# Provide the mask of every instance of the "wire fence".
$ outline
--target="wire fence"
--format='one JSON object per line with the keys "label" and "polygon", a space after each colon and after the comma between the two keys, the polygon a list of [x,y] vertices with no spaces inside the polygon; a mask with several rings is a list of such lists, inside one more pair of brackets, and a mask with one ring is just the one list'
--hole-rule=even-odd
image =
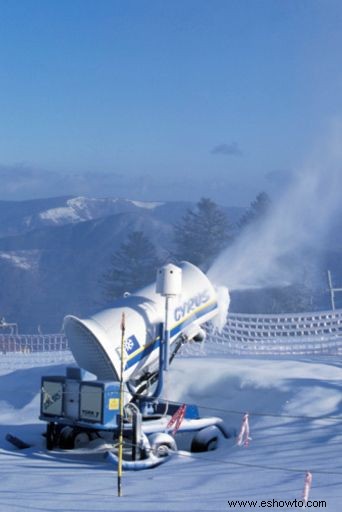
{"label": "wire fence", "polygon": [[[287,314],[271,315],[229,314],[227,323],[221,332],[209,325],[207,339],[205,344],[196,344],[184,345],[181,352],[182,356],[227,353],[225,354],[258,356],[269,355],[277,356],[286,355],[342,355],[342,310],[326,311],[311,313]],[[12,369],[62,363],[66,364],[74,362],[73,358],[68,346],[68,341],[64,334],[60,333],[54,334],[21,335],[13,334],[0,334],[0,369]]]}
{"label": "wire fence", "polygon": [[219,346],[232,355],[319,355],[329,354],[337,355],[342,354],[342,310],[309,313],[286,314],[270,315],[229,314],[227,322],[221,332],[210,326],[208,330],[208,338],[206,343],[210,346]]}
{"label": "wire fence", "polygon": [[55,334],[36,335],[16,334],[0,334],[0,371],[2,372],[11,370],[56,364],[66,364],[74,362],[72,355],[68,347],[68,342],[66,337],[60,333]]}

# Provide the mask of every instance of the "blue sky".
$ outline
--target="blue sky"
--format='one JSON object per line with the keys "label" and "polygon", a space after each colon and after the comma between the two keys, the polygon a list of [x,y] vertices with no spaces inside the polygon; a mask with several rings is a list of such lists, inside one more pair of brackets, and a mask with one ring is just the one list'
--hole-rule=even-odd
{"label": "blue sky", "polygon": [[0,174],[2,181],[1,199],[24,198],[63,194],[109,195],[152,200],[190,199],[195,201],[205,194],[226,205],[246,205],[258,191],[266,189],[272,191],[297,169],[329,130],[331,123],[341,118],[342,102],[342,3],[332,0],[63,0],[0,0]]}

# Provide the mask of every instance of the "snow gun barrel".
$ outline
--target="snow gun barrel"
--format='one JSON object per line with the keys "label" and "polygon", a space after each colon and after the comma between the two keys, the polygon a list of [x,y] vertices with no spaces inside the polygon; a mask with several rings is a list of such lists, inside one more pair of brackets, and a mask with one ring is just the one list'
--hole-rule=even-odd
{"label": "snow gun barrel", "polygon": [[[119,380],[121,352],[120,347],[121,331],[120,327],[122,314],[124,311],[126,320],[124,364],[123,382],[138,382],[158,371],[160,363],[159,350],[163,340],[165,313],[165,297],[156,291],[156,285],[152,284],[133,294],[129,294],[118,300],[109,308],[99,312],[87,319],[80,319],[74,316],[67,316],[64,320],[64,327],[71,351],[78,365],[94,374],[101,380]],[[210,320],[219,312],[215,289],[207,277],[200,269],[188,262],[182,262],[180,266],[181,270],[181,293],[173,297],[169,304],[168,319],[169,355],[171,361],[182,342],[193,339],[197,341],[203,338],[205,334],[200,325]]]}

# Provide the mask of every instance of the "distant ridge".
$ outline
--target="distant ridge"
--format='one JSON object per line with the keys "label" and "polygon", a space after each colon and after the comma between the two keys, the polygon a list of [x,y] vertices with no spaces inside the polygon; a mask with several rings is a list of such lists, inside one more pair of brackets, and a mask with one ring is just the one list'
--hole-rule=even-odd
{"label": "distant ridge", "polygon": [[[108,268],[111,256],[125,240],[131,231],[142,230],[153,243],[160,256],[167,258],[173,248],[173,226],[184,214],[188,208],[193,208],[196,204],[188,202],[148,202],[119,198],[95,198],[65,196],[27,201],[0,201],[0,279],[2,284],[0,294],[0,316],[5,316],[8,321],[12,320],[18,322],[21,330],[36,332],[38,324],[44,332],[60,329],[64,315],[70,313],[86,315],[103,306],[102,290],[100,281],[104,273]],[[226,208],[231,223],[235,222],[244,212],[244,208]]]}

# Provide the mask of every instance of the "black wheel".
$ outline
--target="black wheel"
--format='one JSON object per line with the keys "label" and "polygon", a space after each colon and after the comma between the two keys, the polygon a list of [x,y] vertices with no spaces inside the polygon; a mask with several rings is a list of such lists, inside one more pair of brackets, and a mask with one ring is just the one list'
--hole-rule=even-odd
{"label": "black wheel", "polygon": [[76,435],[74,437],[74,448],[81,448],[85,447],[89,444],[90,440],[90,437],[88,433],[83,431],[76,433]]}
{"label": "black wheel", "polygon": [[61,431],[60,433],[59,440],[59,447],[63,449],[73,449],[74,447],[74,442],[76,434],[75,430],[72,427],[68,426],[64,426]]}
{"label": "black wheel", "polygon": [[62,427],[59,437],[59,444],[60,448],[68,450],[82,448],[88,445],[91,439],[91,437],[88,432],[73,428],[69,426]]}
{"label": "black wheel", "polygon": [[54,448],[58,446],[59,438],[59,427],[56,423],[51,422],[47,424],[46,435],[46,444],[47,450],[53,450]]}
{"label": "black wheel", "polygon": [[192,441],[191,448],[191,452],[203,452],[215,450],[217,448],[221,435],[219,429],[214,425],[212,425],[203,429],[196,433]]}

